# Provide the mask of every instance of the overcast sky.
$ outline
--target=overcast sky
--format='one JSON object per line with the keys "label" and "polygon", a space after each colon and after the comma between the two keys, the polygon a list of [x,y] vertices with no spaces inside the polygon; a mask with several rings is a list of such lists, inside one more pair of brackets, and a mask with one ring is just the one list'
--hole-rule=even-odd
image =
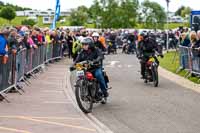
{"label": "overcast sky", "polygon": [[[45,10],[49,8],[54,9],[55,7],[56,0],[0,0],[7,3],[10,3],[18,5],[25,7],[29,7],[33,9],[36,9]],[[189,6],[194,9],[196,10],[200,10],[200,0],[170,0],[170,11],[175,11],[182,5]],[[61,10],[75,8],[81,5],[84,5],[88,7],[92,4],[93,0],[60,0],[61,2]],[[155,1],[159,3],[164,7],[166,7],[166,3],[165,0],[152,0],[150,1]],[[144,0],[139,0],[140,2]]]}

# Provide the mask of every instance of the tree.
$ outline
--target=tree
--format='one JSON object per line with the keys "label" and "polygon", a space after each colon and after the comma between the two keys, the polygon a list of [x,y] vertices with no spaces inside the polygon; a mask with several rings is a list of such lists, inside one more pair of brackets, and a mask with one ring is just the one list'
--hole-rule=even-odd
{"label": "tree", "polygon": [[119,17],[118,12],[119,14],[119,8],[118,3],[114,0],[109,0],[105,1],[107,2],[103,1],[105,3],[102,3],[102,5],[104,4],[107,6],[105,7],[104,8],[104,9],[102,13],[102,24],[101,24],[103,28],[117,28],[120,23],[119,22]]}
{"label": "tree", "polygon": [[192,9],[190,7],[186,7],[181,11],[181,15],[183,18],[187,16],[188,15],[190,15]]}
{"label": "tree", "polygon": [[95,23],[95,27],[97,27],[97,26],[100,22],[102,20],[98,19],[101,18],[103,9],[102,8],[100,5],[99,1],[98,0],[94,0],[94,1],[93,5],[89,8],[88,12],[89,18],[90,19]]}
{"label": "tree", "polygon": [[175,13],[176,16],[181,16],[182,9],[183,11],[185,8],[185,6],[182,6],[179,8],[178,9]]}
{"label": "tree", "polygon": [[94,1],[93,5],[89,8],[89,17],[93,19],[96,24],[101,24],[99,25],[103,28],[131,28],[135,26],[136,25],[137,11],[139,3],[138,0],[94,0]]}
{"label": "tree", "polygon": [[4,6],[4,2],[2,1],[0,1],[0,6]]}
{"label": "tree", "polygon": [[144,17],[143,16],[143,21],[145,24],[145,28],[158,28],[163,29],[164,27],[165,21],[166,23],[166,14],[164,8],[159,4],[155,2],[150,2],[149,0],[145,0],[142,4],[142,13]]}
{"label": "tree", "polygon": [[137,13],[139,2],[136,0],[123,0],[120,7],[122,11],[122,15],[121,13],[122,17],[121,15],[123,21],[122,24],[123,24],[122,27],[125,28],[130,28],[135,26],[136,24],[136,20],[138,13]]}
{"label": "tree", "polygon": [[21,24],[24,25],[33,26],[37,23],[32,19],[26,19],[22,21]]}
{"label": "tree", "polygon": [[87,22],[88,18],[88,11],[87,7],[83,6],[79,6],[81,7],[78,7],[78,9],[73,9],[70,15],[69,22],[70,20],[70,25],[75,26],[82,26]]}
{"label": "tree", "polygon": [[175,12],[175,16],[176,15],[180,16],[185,17],[190,14],[192,9],[189,7],[182,6]]}
{"label": "tree", "polygon": [[16,13],[14,9],[11,7],[5,7],[1,9],[0,16],[3,18],[8,20],[9,22],[9,23],[16,17]]}

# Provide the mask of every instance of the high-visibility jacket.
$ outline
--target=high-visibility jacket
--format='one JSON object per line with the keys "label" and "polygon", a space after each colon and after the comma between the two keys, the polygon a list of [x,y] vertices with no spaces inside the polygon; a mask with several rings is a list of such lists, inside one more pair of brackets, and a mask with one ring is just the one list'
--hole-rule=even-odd
{"label": "high-visibility jacket", "polygon": [[81,50],[82,46],[82,45],[79,40],[73,40],[73,44],[72,51],[73,54],[76,54]]}

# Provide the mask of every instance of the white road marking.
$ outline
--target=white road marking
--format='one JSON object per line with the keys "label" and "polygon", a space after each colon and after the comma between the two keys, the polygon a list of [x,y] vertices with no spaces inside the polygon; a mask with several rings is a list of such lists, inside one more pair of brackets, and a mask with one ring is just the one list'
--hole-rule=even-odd
{"label": "white road marking", "polygon": [[118,65],[118,68],[122,68],[122,65]]}
{"label": "white road marking", "polygon": [[71,104],[73,102],[69,101],[59,102],[60,101],[56,102],[58,101],[45,101],[42,103],[49,104]]}
{"label": "white road marking", "polygon": [[128,69],[129,68],[133,67],[133,65],[128,65]]}

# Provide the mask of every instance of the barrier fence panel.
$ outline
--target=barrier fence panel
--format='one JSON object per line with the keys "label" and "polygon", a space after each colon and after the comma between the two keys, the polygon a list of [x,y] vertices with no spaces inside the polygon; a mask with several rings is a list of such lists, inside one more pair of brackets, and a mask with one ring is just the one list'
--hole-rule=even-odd
{"label": "barrier fence panel", "polygon": [[61,58],[62,52],[62,45],[60,44],[54,44],[53,47],[53,58]]}
{"label": "barrier fence panel", "polygon": [[4,91],[16,86],[17,82],[21,80],[25,75],[25,74],[29,74],[36,69],[43,65],[44,63],[55,59],[62,58],[62,45],[60,44],[54,45],[48,44],[50,45],[42,45],[35,49],[36,48],[27,49],[23,49],[15,54],[9,54],[8,61],[6,64],[3,64],[3,56],[0,56],[0,93],[4,92]]}
{"label": "barrier fence panel", "polygon": [[43,44],[42,46],[40,46],[39,50],[40,50],[39,54],[40,52],[39,61],[39,65],[43,64],[45,60],[44,61],[45,57],[45,46]]}
{"label": "barrier fence panel", "polygon": [[32,60],[33,58],[32,63],[32,70],[38,66],[39,64],[39,59],[38,59],[40,55],[39,54],[39,48],[35,48],[37,49],[32,49]]}
{"label": "barrier fence panel", "polygon": [[26,52],[26,59],[25,70],[25,74],[28,74],[32,69],[32,61],[33,49],[27,49]]}
{"label": "barrier fence panel", "polygon": [[185,69],[186,70],[191,71],[192,67],[191,69],[192,66],[191,65],[192,60],[191,59],[191,55],[190,48],[182,46],[179,46],[180,54],[180,65],[181,69]]}
{"label": "barrier fence panel", "polygon": [[[196,74],[194,75],[200,76],[200,53],[199,49],[194,49],[189,47],[179,46],[180,58],[180,69],[178,70],[183,69],[184,69],[188,71],[188,73],[184,76],[188,77],[192,75],[190,74]],[[191,75],[188,75],[189,74]]]}
{"label": "barrier fence panel", "polygon": [[47,60],[47,45],[44,45],[44,62],[48,61]]}
{"label": "barrier fence panel", "polygon": [[192,61],[192,73],[196,74],[200,76],[200,51],[197,49],[191,49]]}
{"label": "barrier fence panel", "polygon": [[27,51],[28,50],[24,49],[20,51],[19,51],[16,56],[16,81],[20,81],[24,76],[25,72],[26,58]]}
{"label": "barrier fence panel", "polygon": [[48,60],[52,59],[53,55],[53,45],[52,44],[48,44],[46,48],[47,49],[46,52],[47,50],[46,57],[47,55],[47,60],[45,61],[50,61]]}
{"label": "barrier fence panel", "polygon": [[14,71],[13,64],[14,60],[12,59],[14,59],[14,55],[12,55],[11,52],[8,56],[8,62],[5,64],[3,64],[3,58],[1,55],[0,60],[0,93],[1,93],[15,84],[13,81],[14,81],[13,78],[14,80],[13,69]]}

